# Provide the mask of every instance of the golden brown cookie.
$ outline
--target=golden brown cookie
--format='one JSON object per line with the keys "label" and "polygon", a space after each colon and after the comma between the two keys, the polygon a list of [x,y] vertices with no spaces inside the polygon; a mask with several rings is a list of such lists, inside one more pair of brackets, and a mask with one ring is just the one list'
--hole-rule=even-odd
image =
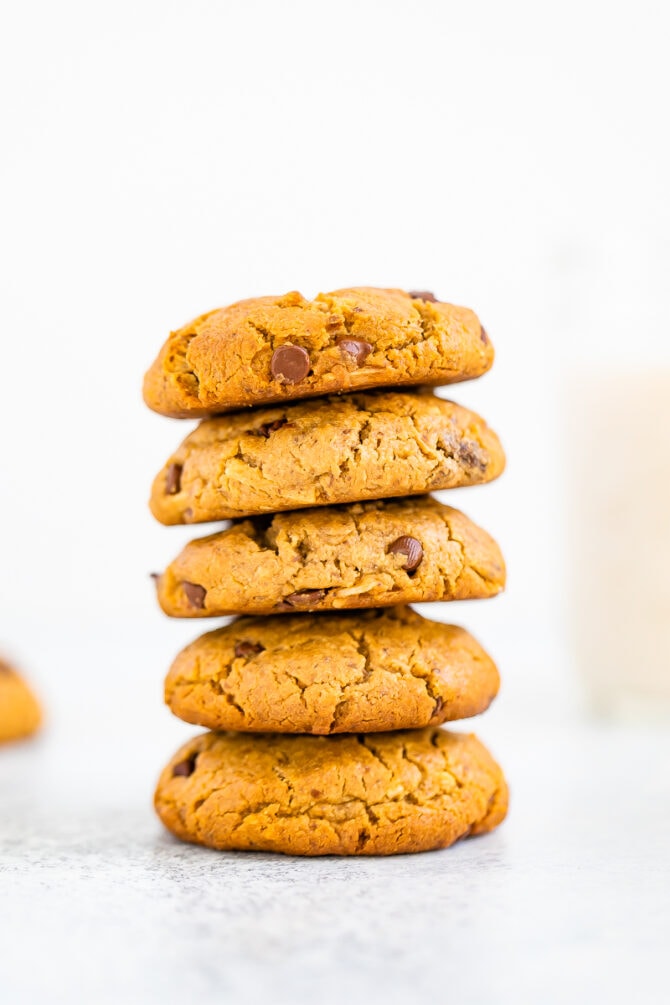
{"label": "golden brown cookie", "polygon": [[497,436],[476,413],[427,393],[378,392],[327,398],[246,412],[203,421],[185,440],[154,481],[151,499],[152,513],[164,524],[196,523],[298,508],[415,494],[487,482],[497,477],[504,469],[504,455]]}
{"label": "golden brown cookie", "polygon": [[37,730],[41,721],[41,713],[39,705],[31,690],[21,676],[0,658],[0,743],[19,739],[29,736]]}
{"label": "golden brown cookie", "polygon": [[241,618],[196,640],[178,655],[166,678],[165,701],[178,718],[216,730],[318,734],[382,731],[419,728],[479,714],[487,708],[499,689],[499,677],[494,662],[463,628],[428,621],[407,607],[348,614],[304,614],[282,617]]}
{"label": "golden brown cookie", "polygon": [[375,387],[424,384],[441,385],[478,377],[491,367],[495,352],[476,315],[471,310],[436,301],[433,294],[361,287],[321,294],[310,302],[294,291],[284,296],[249,299],[203,315],[170,336],[144,379],[144,398],[149,407],[162,414],[177,417],[196,417],[238,409],[247,406]]}
{"label": "golden brown cookie", "polygon": [[492,831],[506,816],[508,793],[501,769],[476,737],[430,727],[416,731],[322,737],[279,734],[207,733],[193,739],[181,748],[161,775],[155,796],[155,808],[166,827],[181,839],[223,850],[257,850],[299,855],[366,855],[417,852],[446,847],[464,836]]}
{"label": "golden brown cookie", "polygon": [[428,496],[303,510],[241,521],[224,531],[190,542],[157,580],[158,601],[166,614],[177,617],[202,617],[231,614],[265,614],[300,611],[393,606],[421,601],[474,599],[493,596],[503,589],[506,575],[503,558],[495,541],[460,512]]}

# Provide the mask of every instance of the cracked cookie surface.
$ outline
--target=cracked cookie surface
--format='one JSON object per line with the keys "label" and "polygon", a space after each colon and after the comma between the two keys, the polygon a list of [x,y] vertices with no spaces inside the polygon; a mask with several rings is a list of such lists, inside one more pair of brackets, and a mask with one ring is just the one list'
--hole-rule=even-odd
{"label": "cracked cookie surface", "polygon": [[41,722],[41,711],[36,698],[24,679],[4,661],[0,659],[0,743],[21,739],[35,733]]}
{"label": "cracked cookie surface", "polygon": [[179,838],[221,850],[257,850],[299,855],[380,855],[425,851],[445,847],[465,836],[484,833],[495,828],[506,816],[508,792],[500,767],[475,736],[430,727],[414,731],[324,737],[237,733],[208,733],[192,739],[179,750],[161,775],[155,795],[155,808],[165,826]]}
{"label": "cracked cookie surface", "polygon": [[284,296],[248,299],[203,315],[171,334],[144,379],[145,404],[159,413],[175,417],[195,417],[224,412],[266,402],[278,402],[330,393],[387,386],[426,384],[436,386],[478,377],[492,366],[494,355],[492,344],[473,311],[434,300],[432,294],[360,287],[321,294],[310,302],[294,291]]}
{"label": "cracked cookie surface", "polygon": [[504,453],[497,437],[478,414],[428,393],[370,392],[260,409],[203,421],[183,442],[154,480],[150,503],[153,515],[164,524],[197,523],[316,506],[409,495],[488,482],[499,476],[505,465]]}
{"label": "cracked cookie surface", "polygon": [[460,512],[428,496],[303,510],[241,521],[226,530],[190,542],[156,581],[158,600],[165,613],[177,617],[204,617],[217,615],[289,613],[298,611],[397,606],[424,601],[487,598],[502,591],[505,581],[505,566],[499,547],[491,537]]}
{"label": "cracked cookie surface", "polygon": [[428,621],[407,607],[350,614],[303,614],[281,617],[241,618],[194,641],[177,656],[165,680],[165,699],[173,714],[186,721],[216,730],[318,734],[414,729],[483,713],[498,692],[499,676],[494,663],[472,636],[459,627]]}

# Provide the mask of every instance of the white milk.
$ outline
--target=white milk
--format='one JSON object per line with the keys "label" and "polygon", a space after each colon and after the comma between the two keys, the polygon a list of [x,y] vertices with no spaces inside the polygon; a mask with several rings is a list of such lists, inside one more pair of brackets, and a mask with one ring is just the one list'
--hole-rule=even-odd
{"label": "white milk", "polygon": [[670,370],[600,375],[592,373],[571,379],[566,390],[568,483],[566,487],[566,503],[569,514],[569,545],[566,556],[569,619],[576,663],[594,708],[609,715],[657,717],[670,714]]}

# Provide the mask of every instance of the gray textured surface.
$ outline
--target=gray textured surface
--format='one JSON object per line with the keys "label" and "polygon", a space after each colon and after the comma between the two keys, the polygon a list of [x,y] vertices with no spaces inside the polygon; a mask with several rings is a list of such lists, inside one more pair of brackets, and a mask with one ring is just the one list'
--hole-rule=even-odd
{"label": "gray textured surface", "polygon": [[0,758],[0,985],[2,1002],[279,1002],[450,999],[463,1003],[594,1001],[664,1002],[664,960],[669,923],[670,738],[659,731],[582,725],[505,729],[482,721],[480,732],[500,755],[513,782],[513,812],[501,831],[439,853],[381,860],[298,860],[262,855],[222,855],[179,844],[162,832],[149,807],[151,780],[145,764],[156,757],[155,744],[132,736],[112,749],[105,738],[46,736],[36,743],[2,751]]}

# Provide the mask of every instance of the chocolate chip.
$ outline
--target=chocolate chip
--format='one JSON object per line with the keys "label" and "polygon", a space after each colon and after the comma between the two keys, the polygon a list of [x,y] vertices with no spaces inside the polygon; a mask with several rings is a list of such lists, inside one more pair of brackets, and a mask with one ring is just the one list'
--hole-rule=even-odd
{"label": "chocolate chip", "polygon": [[342,353],[352,357],[357,366],[361,366],[373,350],[373,346],[368,342],[363,340],[346,339],[339,342],[338,345]]}
{"label": "chocolate chip", "polygon": [[433,718],[438,715],[442,711],[444,704],[442,697],[438,696],[435,700],[435,705],[433,710],[432,717]]}
{"label": "chocolate chip", "polygon": [[203,609],[205,605],[206,589],[200,585],[185,581],[182,584],[184,592],[191,606],[198,609]]}
{"label": "chocolate chip", "polygon": [[194,755],[178,763],[173,768],[173,777],[189,777],[194,772],[196,765],[196,761],[197,755]]}
{"label": "chocolate chip", "polygon": [[166,478],[166,494],[171,495],[179,493],[181,489],[182,464],[171,463],[168,468]]}
{"label": "chocolate chip", "polygon": [[252,435],[261,436],[265,438],[269,437],[271,433],[288,424],[287,418],[283,417],[271,423],[266,423],[256,428],[245,431],[247,435]]}
{"label": "chocolate chip", "polygon": [[459,460],[467,466],[473,468],[475,467],[482,471],[486,470],[487,464],[480,451],[478,444],[472,441],[463,441],[458,447],[458,454]]}
{"label": "chocolate chip", "polygon": [[409,292],[409,296],[413,299],[420,299],[426,302],[437,303],[438,301],[434,294],[430,291],[414,290]]}
{"label": "chocolate chip", "polygon": [[412,572],[416,570],[421,563],[423,558],[423,548],[419,540],[410,536],[404,535],[395,540],[388,548],[388,553],[405,555],[407,560],[405,564],[405,568],[407,572]]}
{"label": "chocolate chip", "polygon": [[326,595],[327,590],[319,589],[307,589],[292,593],[283,599],[282,603],[294,607],[310,607],[319,603]]}
{"label": "chocolate chip", "polygon": [[246,640],[235,643],[234,654],[236,658],[247,658],[247,659],[264,651],[264,647],[259,643],[254,643]]}
{"label": "chocolate chip", "polygon": [[486,345],[490,344],[490,340],[484,327],[480,325],[480,338],[482,342]]}
{"label": "chocolate chip", "polygon": [[158,573],[153,572],[149,574],[151,579],[155,582],[157,582],[160,578],[160,574]]}
{"label": "chocolate chip", "polygon": [[311,789],[311,794],[312,798],[317,799],[321,797],[323,793],[319,790],[315,789]]}
{"label": "chocolate chip", "polygon": [[295,384],[300,382],[308,375],[310,368],[310,357],[304,348],[294,345],[286,344],[275,349],[271,361],[271,371],[273,376],[284,383]]}

